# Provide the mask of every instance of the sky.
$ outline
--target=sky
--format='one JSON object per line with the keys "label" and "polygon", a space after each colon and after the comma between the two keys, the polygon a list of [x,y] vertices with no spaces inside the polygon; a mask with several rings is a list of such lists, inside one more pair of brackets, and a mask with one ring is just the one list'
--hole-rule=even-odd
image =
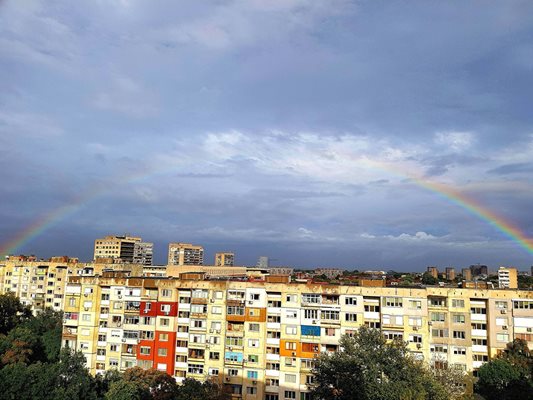
{"label": "sky", "polygon": [[0,193],[0,252],[45,256],[66,254],[90,261],[95,239],[104,235],[129,233],[155,243],[155,262],[164,263],[168,243],[180,241],[204,245],[208,264],[216,251],[235,251],[238,265],[254,265],[259,256],[270,256],[273,265],[421,271],[430,265],[463,267],[477,263],[528,268],[533,264],[533,241],[529,249],[494,224],[449,198],[452,192],[514,229],[523,238],[533,239],[533,3],[528,1],[478,2],[304,0],[176,1],[95,0],[89,2],[0,0]]}

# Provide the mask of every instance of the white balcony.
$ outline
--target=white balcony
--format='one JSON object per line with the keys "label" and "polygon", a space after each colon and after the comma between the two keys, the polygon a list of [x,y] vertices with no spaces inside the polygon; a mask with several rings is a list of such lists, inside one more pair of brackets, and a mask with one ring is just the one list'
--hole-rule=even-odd
{"label": "white balcony", "polygon": [[270,314],[277,314],[275,315],[281,314],[281,308],[279,307],[267,307],[267,313]]}
{"label": "white balcony", "polygon": [[364,314],[364,319],[367,320],[379,320],[380,318],[380,314],[379,312],[375,312],[365,311]]}
{"label": "white balcony", "polygon": [[279,377],[280,375],[280,371],[278,370],[274,370],[268,369],[266,370],[265,371],[265,376],[272,377]]}
{"label": "white balcony", "polygon": [[472,351],[475,353],[487,353],[487,346],[485,345],[472,345]]}
{"label": "white balcony", "polygon": [[486,330],[476,329],[472,329],[471,335],[472,334],[473,338],[474,337],[486,338],[487,336],[487,332]]}
{"label": "white balcony", "polygon": [[189,335],[189,333],[187,332],[177,332],[176,335],[177,338],[188,339]]}
{"label": "white balcony", "polygon": [[190,318],[178,318],[178,324],[189,324],[190,322]]}
{"label": "white balcony", "polygon": [[176,347],[176,353],[183,353],[188,354],[188,348],[186,347]]}
{"label": "white balcony", "polygon": [[474,321],[479,322],[486,322],[486,314],[473,314],[475,313],[471,314],[471,321],[474,322]]}
{"label": "white balcony", "polygon": [[473,368],[477,368],[481,367],[484,363],[483,361],[473,361]]}
{"label": "white balcony", "polygon": [[188,365],[188,363],[186,362],[176,362],[175,364],[175,368],[187,369]]}
{"label": "white balcony", "polygon": [[267,322],[267,329],[281,329],[281,324],[279,323],[271,322]]}
{"label": "white balcony", "polygon": [[280,359],[280,355],[278,354],[268,354],[267,352],[266,356],[266,360],[271,361],[279,361]]}
{"label": "white balcony", "polygon": [[266,344],[269,345],[279,345],[280,343],[280,339],[274,338],[267,338],[266,340]]}

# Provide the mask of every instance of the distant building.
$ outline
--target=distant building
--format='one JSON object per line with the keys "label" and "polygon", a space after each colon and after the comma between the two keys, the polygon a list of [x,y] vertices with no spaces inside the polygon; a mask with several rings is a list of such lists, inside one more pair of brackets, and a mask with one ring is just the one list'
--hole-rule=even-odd
{"label": "distant building", "polygon": [[438,279],[439,272],[437,267],[429,266],[431,267],[427,267],[427,271],[433,278]]}
{"label": "distant building", "polygon": [[270,275],[291,275],[294,273],[294,269],[291,267],[271,267],[273,268],[269,268],[269,271]]}
{"label": "distant building", "polygon": [[477,265],[471,265],[470,268],[472,275],[472,277],[474,277],[482,275],[488,275],[488,267],[485,265],[475,264]]}
{"label": "distant building", "polygon": [[456,275],[455,272],[455,268],[451,267],[446,267],[445,271],[446,275],[446,279],[450,281],[456,280],[455,279]]}
{"label": "distant building", "polygon": [[203,265],[203,260],[204,250],[202,246],[185,243],[177,242],[179,243],[170,243],[168,251],[168,265]]}
{"label": "distant building", "polygon": [[471,268],[463,268],[462,270],[462,274],[463,280],[470,281],[472,280],[472,273],[470,269]]}
{"label": "distant building", "polygon": [[153,262],[153,243],[145,242],[136,242],[134,248],[133,263],[141,264],[147,266],[151,266]]}
{"label": "distant building", "polygon": [[517,272],[517,268],[512,268],[500,267],[498,271],[498,280],[499,288],[515,289],[518,288]]}
{"label": "distant building", "polygon": [[324,275],[329,279],[333,279],[342,274],[344,270],[343,269],[335,268],[317,268],[313,271],[315,275]]}
{"label": "distant building", "polygon": [[230,252],[219,252],[215,254],[215,266],[234,266],[234,253]]}
{"label": "distant building", "polygon": [[[123,263],[134,263],[134,258],[136,246],[138,246],[143,240],[139,237],[132,237],[125,235],[121,236],[108,236],[101,238],[95,240],[94,251],[94,256],[93,258],[95,262],[99,262],[99,260],[104,260],[108,263],[110,259],[114,262]],[[146,245],[154,245],[152,244],[146,243]],[[150,256],[150,263],[151,261],[151,254]]]}
{"label": "distant building", "polygon": [[269,268],[269,257],[265,256],[260,256],[258,261],[257,266],[259,268]]}

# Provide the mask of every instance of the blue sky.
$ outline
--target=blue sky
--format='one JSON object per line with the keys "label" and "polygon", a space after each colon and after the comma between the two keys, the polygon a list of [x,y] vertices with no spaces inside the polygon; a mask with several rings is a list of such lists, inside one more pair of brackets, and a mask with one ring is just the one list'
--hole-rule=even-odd
{"label": "blue sky", "polygon": [[0,242],[4,243],[38,219],[67,204],[80,204],[74,213],[59,219],[17,251],[46,257],[63,253],[89,260],[94,239],[105,234],[131,232],[156,243],[156,261],[163,262],[168,241],[187,241],[205,245],[208,261],[215,251],[233,250],[239,264],[254,264],[260,255],[268,255],[281,265],[421,270],[430,265],[461,267],[480,262],[490,266],[513,265],[523,268],[533,265],[533,256],[495,228],[438,195],[413,183],[407,175],[419,175],[463,193],[533,238],[533,90],[533,4],[529,2],[403,2],[314,0],[232,1],[134,1],[7,1],[0,3],[0,176],[2,180],[0,211]]}

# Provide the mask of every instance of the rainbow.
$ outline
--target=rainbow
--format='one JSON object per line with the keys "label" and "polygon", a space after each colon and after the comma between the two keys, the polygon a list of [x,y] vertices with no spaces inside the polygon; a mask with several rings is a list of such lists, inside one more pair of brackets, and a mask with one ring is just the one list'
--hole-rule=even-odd
{"label": "rainbow", "polygon": [[[462,193],[450,187],[416,175],[400,168],[396,165],[390,165],[365,158],[356,159],[349,157],[359,163],[381,170],[408,180],[417,186],[439,195],[448,201],[467,211],[474,216],[492,226],[528,252],[533,256],[533,239],[528,237],[517,227]],[[70,203],[60,207],[37,219],[31,224],[16,234],[12,239],[0,246],[0,254],[12,254],[26,244],[69,216],[77,212],[88,203],[110,191],[109,187],[103,185],[75,199]],[[121,181],[128,185],[136,180],[167,172],[150,170],[130,176],[126,178],[122,177]]]}

